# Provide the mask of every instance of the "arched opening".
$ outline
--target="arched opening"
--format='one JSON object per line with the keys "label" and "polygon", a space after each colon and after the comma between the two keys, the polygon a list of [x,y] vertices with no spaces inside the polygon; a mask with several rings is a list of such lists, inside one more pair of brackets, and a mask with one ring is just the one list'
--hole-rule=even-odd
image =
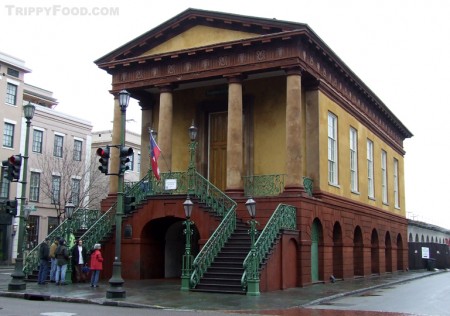
{"label": "arched opening", "polygon": [[413,236],[411,232],[409,235],[409,242],[413,242]]}
{"label": "arched opening", "polygon": [[398,234],[397,239],[397,270],[401,271],[404,269],[403,256],[403,243],[402,238],[400,234]]}
{"label": "arched opening", "polygon": [[334,225],[333,230],[333,274],[335,278],[343,279],[343,241],[341,225],[337,221]]}
{"label": "arched opening", "polygon": [[354,276],[363,276],[364,274],[364,263],[363,242],[363,237],[361,229],[358,225],[354,231],[354,235],[353,256],[354,272]]}
{"label": "arched opening", "polygon": [[312,223],[311,232],[311,278],[312,282],[316,282],[323,278],[323,234],[322,225],[319,219],[316,218]]}
{"label": "arched opening", "polygon": [[374,274],[378,274],[380,273],[379,264],[379,243],[378,234],[375,228],[372,230],[371,239],[371,273]]}
{"label": "arched opening", "polygon": [[[182,257],[184,253],[185,241],[185,237],[182,224],[185,219],[173,217],[165,217],[152,220],[145,225],[142,231],[141,240],[141,254],[140,271],[141,279],[168,278],[181,277],[181,271]],[[193,225],[193,234],[191,242],[191,252],[195,258],[199,250],[198,242],[199,238],[199,234],[197,228]]]}
{"label": "arched opening", "polygon": [[417,233],[415,237],[415,242],[419,242],[419,237]]}
{"label": "arched opening", "polygon": [[[390,234],[389,232],[386,232],[385,239],[385,268],[386,272],[392,272],[392,246]],[[412,239],[412,234],[411,237]]]}

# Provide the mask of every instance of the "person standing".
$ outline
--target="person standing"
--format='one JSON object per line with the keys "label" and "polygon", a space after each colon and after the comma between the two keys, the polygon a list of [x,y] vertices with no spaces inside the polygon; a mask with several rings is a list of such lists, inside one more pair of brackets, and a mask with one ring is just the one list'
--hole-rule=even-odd
{"label": "person standing", "polygon": [[60,237],[56,237],[50,247],[50,257],[51,261],[50,280],[51,282],[55,282],[56,271],[57,267],[57,260],[55,255],[57,247],[58,247],[59,243]]}
{"label": "person standing", "polygon": [[99,276],[102,269],[102,265],[103,259],[100,249],[101,249],[101,245],[99,244],[95,244],[93,253],[91,254],[90,263],[90,267],[92,275],[91,276],[91,282],[90,286],[93,287],[98,287]]}
{"label": "person standing", "polygon": [[83,245],[83,241],[81,239],[76,242],[76,243],[71,252],[72,258],[72,265],[75,272],[75,279],[77,283],[84,282],[82,283],[86,282],[86,275],[83,271],[83,266],[88,263],[87,262],[87,253],[86,249]]}
{"label": "person standing", "polygon": [[44,285],[47,283],[46,281],[48,274],[48,267],[50,256],[49,239],[48,236],[40,246],[39,251],[39,255],[40,261],[38,277],[38,284],[40,285]]}
{"label": "person standing", "polygon": [[65,281],[66,274],[69,257],[69,253],[65,244],[65,240],[64,239],[60,239],[58,247],[56,251],[57,266],[56,275],[55,279],[56,285],[68,285]]}

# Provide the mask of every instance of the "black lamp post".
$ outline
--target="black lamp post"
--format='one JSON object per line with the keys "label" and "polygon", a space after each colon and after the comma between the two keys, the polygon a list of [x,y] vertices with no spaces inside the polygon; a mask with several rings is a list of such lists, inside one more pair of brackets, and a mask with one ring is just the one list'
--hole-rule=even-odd
{"label": "black lamp post", "polygon": [[259,263],[257,260],[256,253],[255,240],[257,233],[256,225],[257,221],[255,220],[256,212],[256,202],[250,197],[245,204],[249,214],[251,218],[250,223],[250,230],[249,232],[251,240],[251,262],[249,266],[249,270],[247,272],[248,278],[247,283],[248,281],[247,295],[260,295],[259,286]]}
{"label": "black lamp post", "polygon": [[189,180],[188,187],[188,194],[194,194],[194,188],[195,162],[195,153],[197,144],[196,140],[198,129],[198,128],[194,126],[194,122],[192,122],[192,123],[188,130],[189,132],[190,143],[189,147],[190,153],[190,160],[188,170],[188,176]]}
{"label": "black lamp post", "polygon": [[190,278],[192,270],[193,257],[191,253],[191,237],[193,232],[190,226],[194,223],[190,219],[192,212],[193,207],[193,203],[188,196],[186,200],[183,204],[184,209],[186,218],[186,221],[183,223],[186,227],[184,231],[186,236],[185,253],[183,256],[182,267],[182,281],[181,290],[190,290]]}
{"label": "black lamp post", "polygon": [[28,101],[28,104],[23,106],[24,116],[26,120],[26,132],[24,154],[23,159],[22,184],[21,201],[20,205],[19,224],[18,240],[17,249],[17,255],[15,263],[15,270],[11,275],[12,279],[8,285],[8,290],[22,290],[26,289],[26,284],[24,280],[25,276],[23,272],[24,248],[23,249],[24,235],[24,223],[28,218],[29,212],[25,218],[24,208],[26,197],[27,174],[28,170],[27,170],[29,139],[31,121],[34,116],[35,110],[35,106]]}
{"label": "black lamp post", "polygon": [[[69,247],[69,245],[70,239],[72,231],[72,219],[75,208],[75,205],[70,201],[65,204],[65,215],[67,219],[66,236],[66,242]],[[72,269],[71,260],[69,260],[66,275],[66,280],[64,280],[68,283],[72,283]]]}
{"label": "black lamp post", "polygon": [[[121,275],[121,245],[122,217],[124,213],[123,207],[124,189],[124,173],[119,171],[118,179],[117,205],[115,222],[116,220],[115,229],[115,257],[113,265],[113,274],[109,281],[110,286],[106,293],[106,298],[126,298],[126,291],[122,288],[124,281]],[[129,103],[130,93],[125,90],[119,91],[119,104],[121,111],[120,147],[122,149],[125,145],[126,111]]]}

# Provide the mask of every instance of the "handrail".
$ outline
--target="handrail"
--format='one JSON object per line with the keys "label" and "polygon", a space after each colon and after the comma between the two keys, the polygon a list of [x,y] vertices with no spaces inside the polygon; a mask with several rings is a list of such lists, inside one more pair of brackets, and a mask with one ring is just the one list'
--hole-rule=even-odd
{"label": "handrail", "polygon": [[[72,220],[66,219],[46,237],[50,238],[52,240],[57,236],[65,238],[68,233],[68,230],[72,227],[76,227],[85,228],[89,227],[96,221],[99,216],[99,210],[91,210],[82,208],[78,208],[73,214]],[[30,274],[40,265],[39,249],[43,241],[29,251],[25,259],[23,270],[26,276]]]}
{"label": "handrail", "polygon": [[255,243],[254,248],[255,253],[252,256],[252,249],[243,261],[244,272],[241,279],[242,288],[246,290],[249,278],[253,279],[259,279],[260,270],[259,269],[264,260],[271,249],[281,229],[296,229],[296,209],[294,206],[283,204],[279,204],[272,215]]}
{"label": "handrail", "polygon": [[236,227],[236,213],[237,203],[226,195],[197,172],[194,175],[195,188],[194,193],[200,200],[202,202],[211,207],[216,213],[216,215],[223,217],[222,221],[203,247],[196,257],[193,264],[193,269],[190,280],[190,285],[193,289],[198,283],[218,253],[234,231]]}

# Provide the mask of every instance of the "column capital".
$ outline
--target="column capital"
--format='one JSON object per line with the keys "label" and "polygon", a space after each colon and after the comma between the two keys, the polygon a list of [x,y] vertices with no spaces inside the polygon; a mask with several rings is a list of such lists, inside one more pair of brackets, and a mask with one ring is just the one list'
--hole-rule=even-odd
{"label": "column capital", "polygon": [[228,75],[224,76],[228,81],[229,84],[234,83],[242,83],[246,76],[242,74],[239,73],[239,74]]}
{"label": "column capital", "polygon": [[297,66],[293,67],[288,67],[284,68],[286,75],[297,75],[302,76],[305,71],[303,67]]}
{"label": "column capital", "polygon": [[166,84],[164,85],[158,85],[157,88],[159,89],[160,93],[168,93],[173,92],[174,88],[175,90],[175,85],[171,84]]}

